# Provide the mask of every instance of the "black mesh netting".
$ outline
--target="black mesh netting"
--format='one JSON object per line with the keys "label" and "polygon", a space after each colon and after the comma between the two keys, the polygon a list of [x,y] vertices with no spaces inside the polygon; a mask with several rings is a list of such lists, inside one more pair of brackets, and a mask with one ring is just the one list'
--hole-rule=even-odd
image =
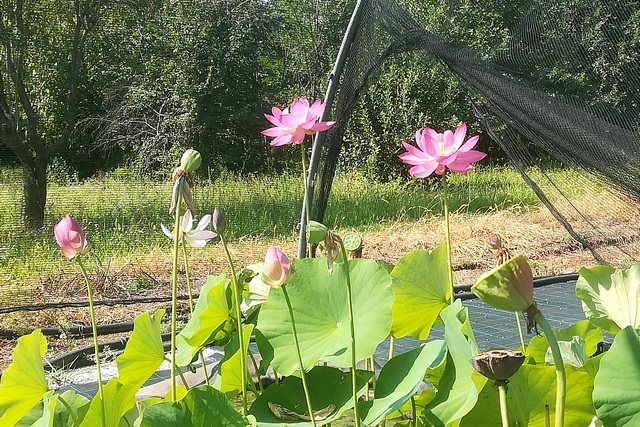
{"label": "black mesh netting", "polygon": [[[639,230],[619,222],[620,218],[638,216],[637,199],[640,194],[640,64],[640,14],[638,1],[596,0],[542,0],[520,3],[505,46],[490,53],[452,42],[446,38],[447,25],[439,25],[442,35],[425,30],[393,0],[363,0],[361,21],[351,47],[332,113],[337,124],[327,133],[313,205],[313,217],[321,221],[324,215],[350,115],[358,105],[359,98],[378,76],[385,61],[393,56],[417,50],[443,63],[463,88],[479,120],[487,133],[506,153],[525,180],[575,239],[591,250],[598,261],[605,262],[607,255],[597,250],[604,240],[625,252],[625,242],[636,238]],[[579,172],[570,182],[560,182],[536,166],[543,156]],[[570,187],[595,188],[577,201],[566,196]],[[560,74],[580,80],[579,91],[572,82],[553,77]],[[463,3],[452,0],[446,5],[452,12]],[[610,219],[606,212],[617,212]]]}

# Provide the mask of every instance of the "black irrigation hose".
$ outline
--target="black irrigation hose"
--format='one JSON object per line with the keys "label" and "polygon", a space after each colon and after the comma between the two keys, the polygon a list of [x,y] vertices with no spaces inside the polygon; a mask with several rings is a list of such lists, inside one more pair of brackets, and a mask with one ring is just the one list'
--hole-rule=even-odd
{"label": "black irrigation hose", "polygon": [[[40,329],[43,335],[56,337],[65,336],[66,338],[79,339],[92,337],[93,333],[91,325],[83,325],[66,329],[56,328],[34,328],[27,331],[18,331],[14,329],[0,329],[0,338],[16,339],[31,332],[36,329]],[[105,324],[96,326],[97,331],[97,335],[105,335],[132,331],[134,326],[134,322],[123,322],[119,323]],[[186,322],[190,318],[186,316],[180,316],[176,319],[181,322]],[[169,321],[169,318],[163,318],[160,322],[165,323]]]}
{"label": "black irrigation hose", "polygon": [[[70,302],[52,303],[36,305],[27,305],[11,307],[0,307],[0,314],[5,314],[22,311],[39,311],[47,309],[89,307],[89,301],[78,301],[76,302]],[[95,301],[94,306],[104,305],[108,306],[123,305],[130,305],[144,303],[149,303],[166,302],[171,301],[171,296],[164,297],[153,297],[133,299]],[[176,298],[179,300],[189,300],[189,295],[180,295]],[[200,295],[194,294],[192,298],[196,298]]]}

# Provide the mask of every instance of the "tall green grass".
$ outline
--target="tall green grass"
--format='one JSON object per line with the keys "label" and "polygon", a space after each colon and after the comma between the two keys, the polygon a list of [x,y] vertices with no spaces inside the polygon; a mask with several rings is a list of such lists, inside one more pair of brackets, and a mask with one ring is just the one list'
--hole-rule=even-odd
{"label": "tall green grass", "polygon": [[[44,273],[57,269],[65,261],[60,257],[52,232],[53,224],[69,212],[80,223],[93,246],[94,253],[103,259],[111,257],[130,257],[150,252],[156,248],[169,248],[171,243],[160,230],[161,221],[171,229],[172,220],[168,213],[172,184],[168,182],[155,182],[120,173],[108,175],[102,180],[87,180],[78,183],[62,184],[52,183],[49,187],[45,226],[42,230],[27,233],[23,231],[20,211],[22,203],[18,171],[0,168],[0,278]],[[295,234],[300,215],[302,185],[299,175],[286,173],[281,176],[239,177],[229,173],[212,182],[197,182],[193,191],[195,199],[194,216],[198,218],[217,207],[225,215],[232,238],[251,236],[267,239],[291,238]],[[393,220],[414,220],[425,216],[440,215],[442,211],[440,179],[436,178],[423,180],[401,180],[385,183],[373,182],[358,174],[352,173],[336,177],[324,222],[329,226],[362,229],[378,228]],[[539,201],[513,169],[478,167],[471,173],[463,175],[450,174],[450,209],[474,213],[516,205],[535,206]],[[566,171],[552,171],[561,174],[571,174]]]}

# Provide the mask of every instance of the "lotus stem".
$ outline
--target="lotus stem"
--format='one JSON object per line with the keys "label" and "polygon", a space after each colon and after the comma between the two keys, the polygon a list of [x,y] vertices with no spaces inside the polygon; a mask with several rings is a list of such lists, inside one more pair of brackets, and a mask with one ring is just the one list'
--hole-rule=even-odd
{"label": "lotus stem", "polygon": [[554,422],[554,427],[564,427],[564,417],[566,397],[566,376],[564,364],[558,343],[554,333],[549,324],[540,311],[536,309],[537,312],[534,314],[533,319],[537,324],[541,326],[551,350],[555,365],[557,382],[556,399]]}
{"label": "lotus stem", "polygon": [[502,383],[495,382],[498,384],[498,388],[500,408],[501,415],[502,427],[509,427],[508,415],[507,404],[507,387],[506,382]]}
{"label": "lotus stem", "polygon": [[[189,267],[186,246],[185,244],[182,245],[183,251],[183,257],[186,281],[188,293],[190,310],[190,314],[193,315],[194,309],[193,295],[190,277]],[[210,385],[209,380],[208,374],[206,368],[206,363],[203,352],[199,351],[199,357],[201,362],[205,383],[206,385]]]}
{"label": "lotus stem", "polygon": [[452,262],[451,247],[451,240],[450,225],[448,203],[448,193],[447,176],[445,172],[442,177],[443,193],[443,206],[444,212],[445,230],[446,242],[447,256],[448,270],[450,286],[450,304],[453,304],[454,300],[454,278]]}
{"label": "lotus stem", "polygon": [[395,339],[393,336],[390,336],[389,345],[389,349],[388,358],[389,360],[393,357],[394,353]]}
{"label": "lotus stem", "polygon": [[91,320],[95,357],[97,375],[98,391],[101,404],[101,410],[102,426],[107,427],[106,422],[106,412],[105,407],[104,392],[101,373],[99,347],[97,329],[97,325],[94,306],[92,287],[87,273],[81,260],[76,256],[77,263],[86,283],[87,287]]}
{"label": "lotus stem", "polygon": [[522,331],[521,320],[519,316],[519,312],[515,311],[514,314],[516,320],[517,328],[518,329],[521,346],[523,353],[525,350],[525,345],[523,333]]}
{"label": "lotus stem", "polygon": [[177,328],[176,324],[177,312],[178,262],[180,237],[181,237],[181,217],[180,210],[185,177],[181,176],[178,182],[177,197],[177,201],[175,209],[175,221],[173,237],[174,238],[172,276],[172,280],[171,319],[170,367],[171,387],[171,401],[177,401],[176,378],[176,334]]}
{"label": "lotus stem", "polygon": [[[307,162],[305,149],[304,144],[304,138],[300,144],[302,159],[302,178],[304,193],[304,203],[306,219],[306,224],[305,228],[308,233],[308,229],[310,221],[310,212],[308,188],[307,171]],[[309,256],[311,253],[311,244],[310,247]]]}
{"label": "lotus stem", "polygon": [[243,415],[246,416],[248,411],[247,398],[247,392],[246,388],[247,384],[247,356],[245,351],[242,318],[240,306],[240,297],[238,291],[238,286],[237,277],[234,265],[227,246],[226,241],[223,235],[219,234],[220,238],[231,273],[232,277],[232,292],[233,304],[235,311],[236,323],[236,327],[238,334],[239,346],[239,350],[241,353],[241,377],[242,387]]}
{"label": "lotus stem", "polygon": [[415,398],[412,394],[411,398],[412,414],[412,425],[413,427],[417,427],[417,410]]}
{"label": "lotus stem", "polygon": [[353,308],[353,302],[350,277],[349,263],[346,250],[341,239],[338,236],[342,255],[347,271],[346,278],[347,298],[349,314],[351,339],[351,354],[352,364],[351,368],[352,378],[352,390],[354,405],[354,415],[355,427],[360,427],[360,419],[358,405],[356,369],[356,347],[355,326]]}
{"label": "lotus stem", "polygon": [[281,287],[288,308],[291,321],[292,332],[297,353],[302,383],[309,416],[311,420],[313,427],[316,427],[316,424],[306,379],[306,374],[304,366],[296,328],[293,309],[286,289],[286,285]]}

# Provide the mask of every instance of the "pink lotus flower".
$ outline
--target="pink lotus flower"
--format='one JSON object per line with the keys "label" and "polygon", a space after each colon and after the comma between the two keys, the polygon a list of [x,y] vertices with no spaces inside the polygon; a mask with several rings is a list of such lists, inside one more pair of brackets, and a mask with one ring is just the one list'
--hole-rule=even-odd
{"label": "pink lotus flower", "polygon": [[306,98],[300,98],[293,101],[290,107],[281,110],[277,107],[272,107],[272,115],[265,114],[265,116],[275,127],[261,131],[261,135],[276,137],[270,144],[271,146],[292,145],[300,144],[304,139],[306,135],[312,135],[317,132],[326,130],[332,127],[336,123],[332,121],[324,122],[317,122],[323,114],[326,104],[317,99],[310,107]]}
{"label": "pink lotus flower", "polygon": [[[182,220],[181,228],[182,236],[185,243],[191,247],[197,248],[201,248],[206,245],[207,241],[217,236],[213,231],[205,230],[211,220],[211,215],[206,215],[202,217],[195,229],[193,229],[193,219],[191,211],[187,209]],[[161,223],[161,228],[164,234],[169,238],[173,238],[173,233],[169,231],[165,225]]]}
{"label": "pink lotus flower", "polygon": [[56,240],[60,247],[62,253],[66,258],[71,259],[80,254],[88,253],[89,249],[89,245],[85,238],[82,230],[78,223],[68,214],[63,219],[54,226],[54,233]]}
{"label": "pink lotus flower", "polygon": [[287,283],[289,276],[291,265],[287,256],[279,249],[273,246],[270,246],[266,255],[263,268],[261,275],[262,281],[266,284],[272,287],[277,288]]}
{"label": "pink lotus flower", "polygon": [[398,155],[402,161],[413,166],[410,170],[410,174],[418,178],[424,178],[434,173],[442,175],[446,168],[458,173],[466,173],[472,169],[471,164],[485,158],[486,154],[472,149],[478,142],[480,136],[475,136],[464,142],[467,130],[466,123],[462,123],[454,132],[447,130],[443,133],[438,133],[434,130],[427,127],[415,133],[417,148],[405,142],[402,143],[407,152]]}

